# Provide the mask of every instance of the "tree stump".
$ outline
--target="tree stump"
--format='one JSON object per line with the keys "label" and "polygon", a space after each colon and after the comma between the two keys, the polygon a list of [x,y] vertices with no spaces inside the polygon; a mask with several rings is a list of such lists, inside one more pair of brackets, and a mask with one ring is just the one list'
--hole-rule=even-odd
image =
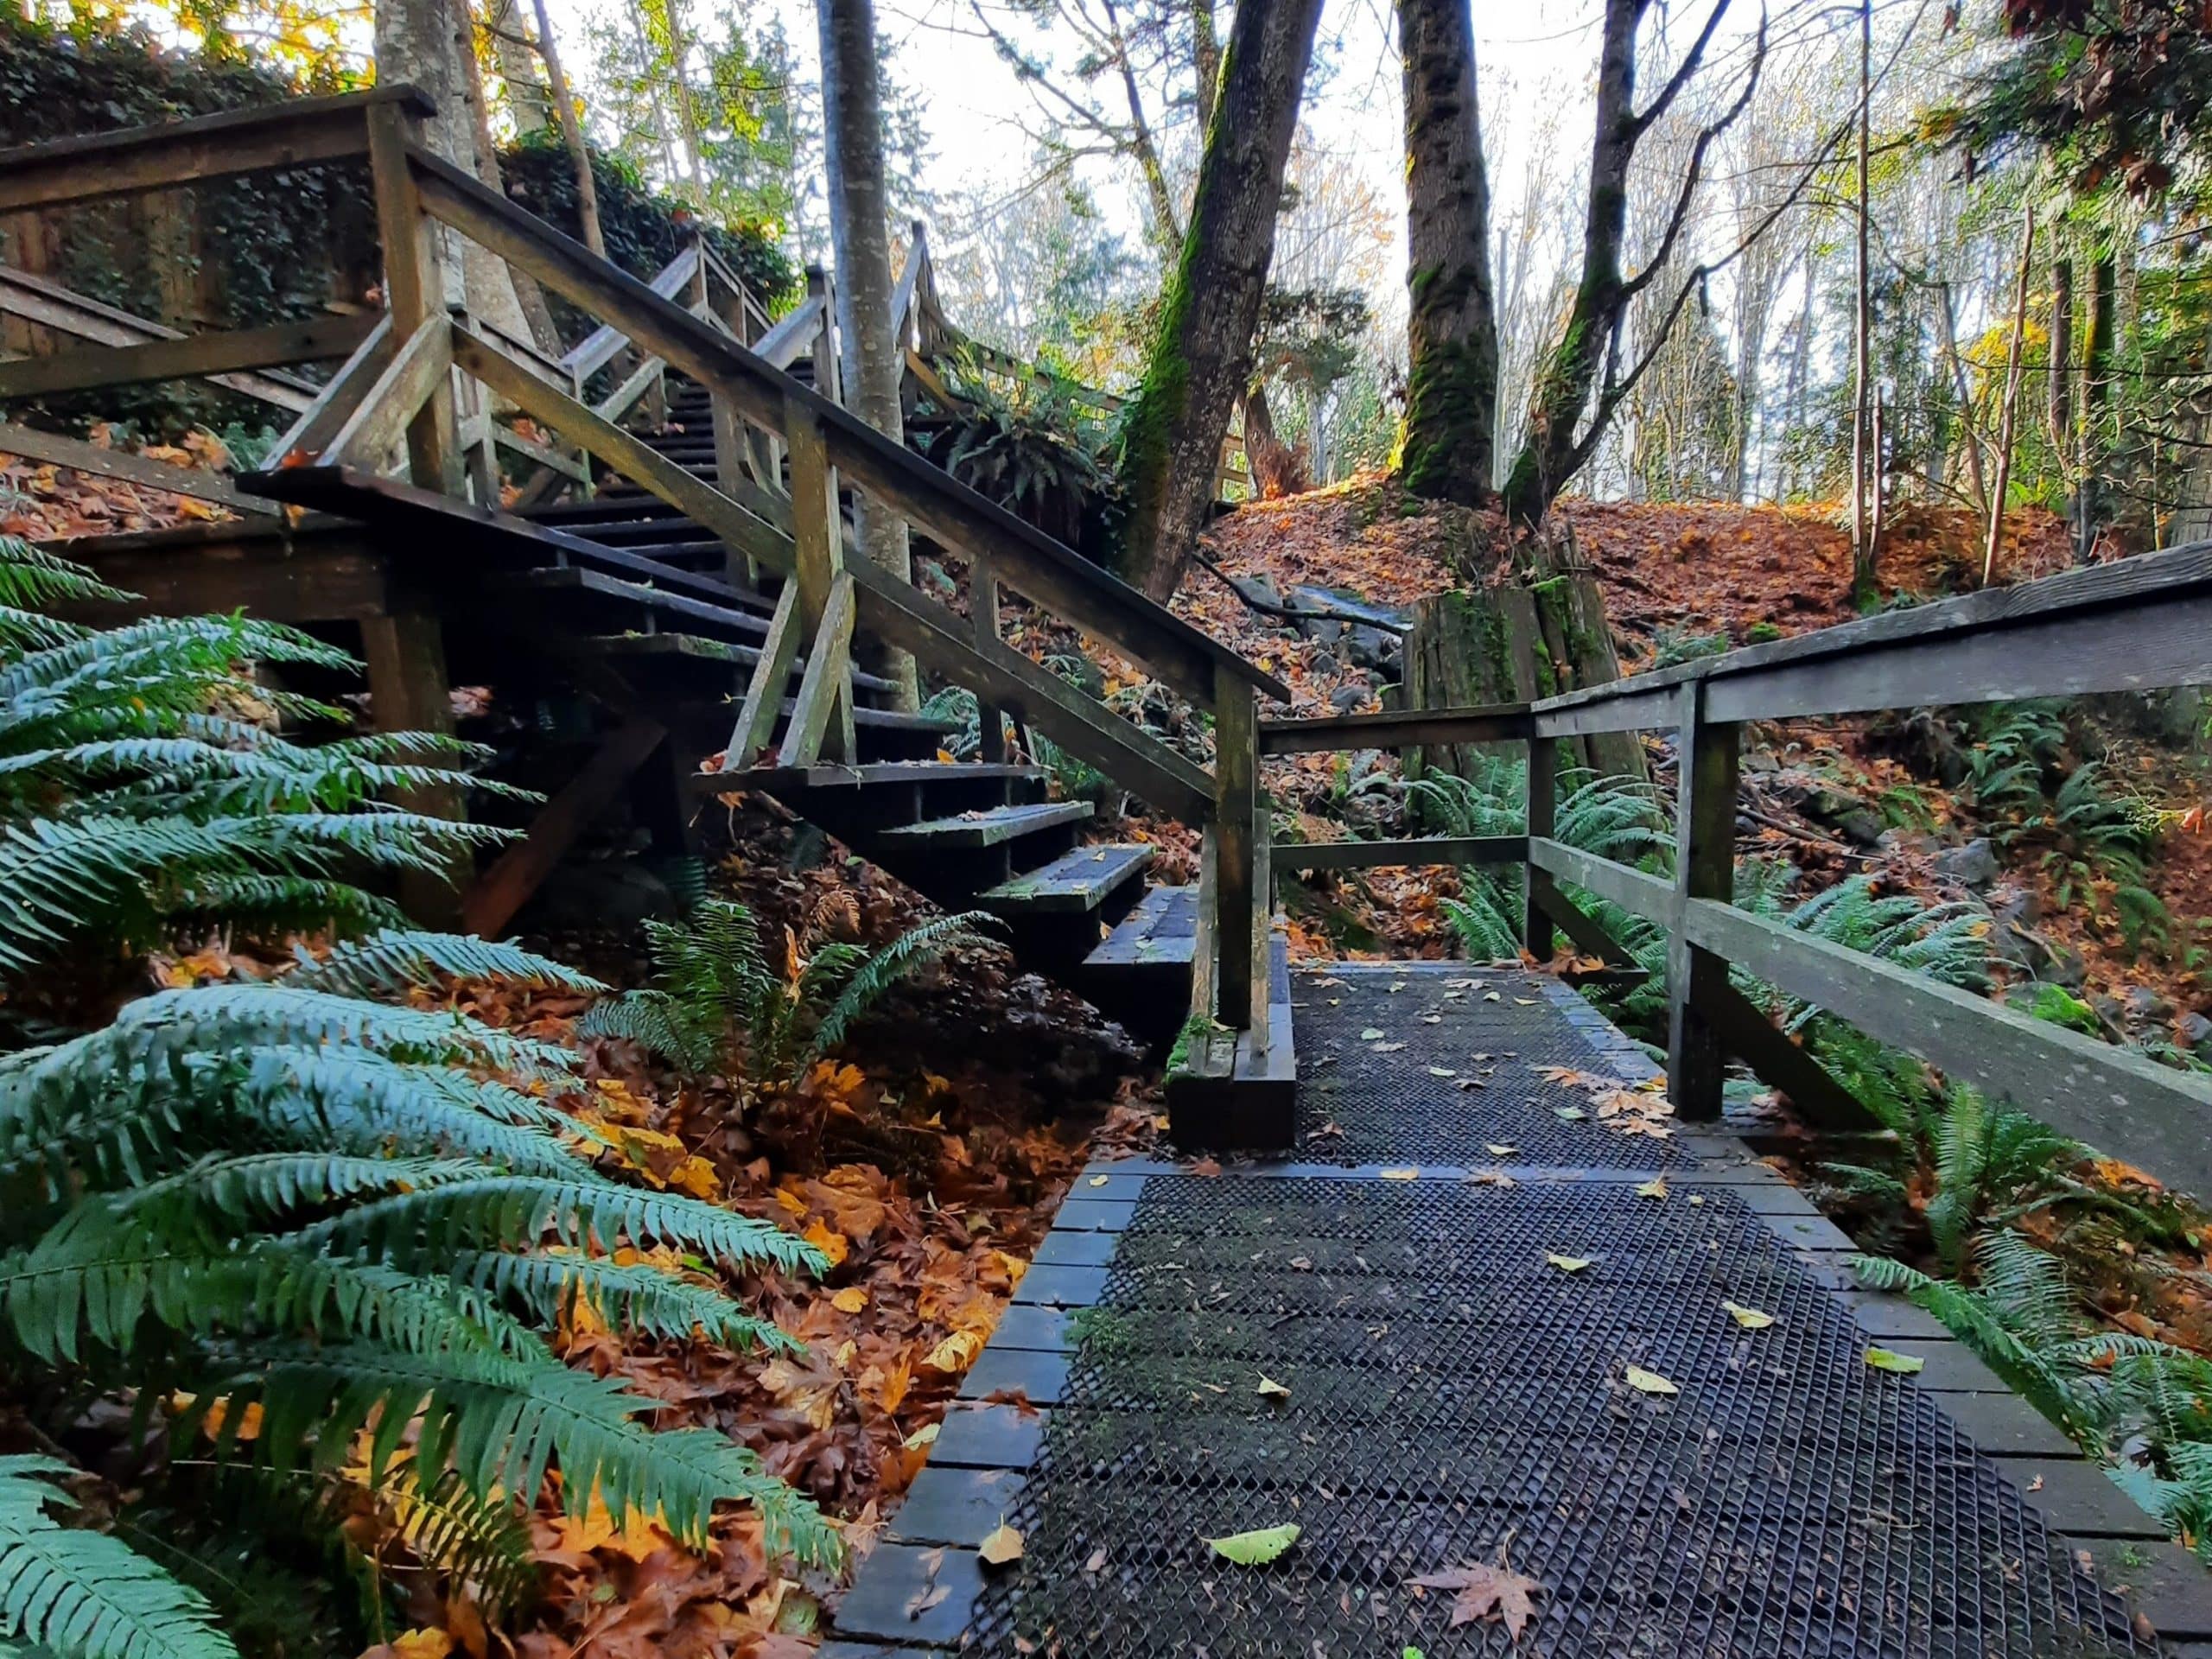
{"label": "tree stump", "polygon": [[[1417,709],[1530,702],[1620,678],[1619,664],[1598,583],[1576,557],[1571,533],[1562,526],[1513,569],[1489,585],[1447,590],[1417,601],[1406,648],[1404,706]],[[1635,733],[1606,733],[1562,738],[1559,746],[1562,763],[1606,776],[1648,777],[1642,746]],[[1449,745],[1408,751],[1407,775],[1417,777],[1427,768],[1472,776],[1476,752],[1485,745]]]}

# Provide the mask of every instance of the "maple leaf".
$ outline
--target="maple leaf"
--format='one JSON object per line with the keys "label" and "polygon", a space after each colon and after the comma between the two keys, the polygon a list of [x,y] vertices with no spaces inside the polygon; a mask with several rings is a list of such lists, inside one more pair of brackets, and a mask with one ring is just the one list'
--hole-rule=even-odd
{"label": "maple leaf", "polygon": [[1417,1577],[1411,1581],[1419,1587],[1456,1591],[1449,1624],[1453,1628],[1489,1618],[1497,1618],[1516,1642],[1535,1616],[1534,1598],[1546,1588],[1537,1580],[1502,1564],[1475,1563]]}

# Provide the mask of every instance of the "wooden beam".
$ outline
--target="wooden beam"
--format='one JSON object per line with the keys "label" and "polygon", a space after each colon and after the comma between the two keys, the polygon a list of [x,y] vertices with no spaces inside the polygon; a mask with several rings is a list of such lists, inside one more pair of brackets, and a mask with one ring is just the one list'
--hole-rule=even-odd
{"label": "wooden beam", "polygon": [[[850,762],[857,758],[853,732],[850,657],[855,602],[853,578],[841,570],[832,580],[830,596],[809,651],[806,667],[778,757],[779,766],[805,768],[824,757],[825,747],[835,751],[829,758]],[[832,721],[841,722],[841,728],[833,730]]]}
{"label": "wooden beam", "polygon": [[[450,331],[442,238],[428,213],[410,158],[422,137],[422,115],[411,106],[391,105],[371,109],[368,122],[371,178],[382,249],[387,307],[392,320],[396,351],[404,354],[411,335],[436,322],[445,357],[450,361]],[[451,497],[462,493],[463,467],[457,441],[457,410],[449,373],[435,384],[406,429],[410,477],[416,485]],[[373,389],[365,402],[375,402]]]}
{"label": "wooden beam", "polygon": [[448,390],[453,358],[453,327],[442,313],[429,315],[397,344],[391,359],[335,433],[316,464],[378,469],[434,397]]}
{"label": "wooden beam", "polygon": [[857,588],[863,622],[871,631],[948,677],[1000,702],[1021,721],[1154,807],[1192,824],[1205,822],[1211,810],[1213,779],[1189,760],[1002,642],[976,639],[962,619],[862,558],[846,566]]}
{"label": "wooden beam", "polygon": [[359,156],[369,149],[364,116],[378,106],[407,105],[423,116],[435,112],[428,98],[404,82],[368,92],[302,99],[101,134],[67,138],[0,151],[0,214],[43,209],[110,196]]}
{"label": "wooden beam", "polygon": [[1002,579],[1033,600],[1103,636],[1169,684],[1210,708],[1214,666],[1286,702],[1290,689],[1206,634],[817,393],[791,385],[763,359],[603,261],[420,146],[410,146],[407,156],[423,201],[435,215],[583,308],[617,321],[632,340],[697,381],[731,397],[747,420],[763,427],[786,429],[787,397],[821,423],[830,463],[846,482],[858,486],[948,547],[968,554],[987,546],[1000,556]]}
{"label": "wooden beam", "polygon": [[[1525,788],[1527,838],[1549,838],[1554,831],[1557,785],[1557,741],[1532,735],[1529,738]],[[1531,863],[1527,868],[1523,908],[1522,945],[1531,957],[1540,963],[1548,961],[1554,947],[1554,914],[1547,900],[1558,898],[1548,874]]]}
{"label": "wooden beam", "polygon": [[[1703,684],[1694,681],[1681,688],[1677,752],[1679,759],[1675,887],[1681,899],[1730,901],[1732,892],[1741,728],[1707,718]],[[1669,940],[1668,981],[1669,1000],[1668,1089],[1677,1114],[1687,1122],[1715,1121],[1720,1115],[1727,1048],[1709,1014],[1727,980],[1728,963],[1675,930]]]}
{"label": "wooden beam", "polygon": [[[632,343],[629,336],[613,322],[604,322],[557,361],[556,367],[578,385],[589,378]],[[669,300],[690,285],[699,252],[696,243],[679,251],[647,284],[652,293]]]}
{"label": "wooden beam", "polygon": [[1325,718],[1263,721],[1259,728],[1262,753],[1274,754],[1374,748],[1392,749],[1433,745],[1523,741],[1530,735],[1534,724],[1527,704],[1500,705],[1406,710]]}
{"label": "wooden beam", "polygon": [[[979,646],[1000,641],[1001,592],[995,562],[987,551],[975,556],[970,561],[969,620]],[[987,763],[1001,763],[1007,760],[1005,714],[996,702],[978,695],[978,760]]]}
{"label": "wooden beam", "polygon": [[215,504],[245,515],[273,514],[281,511],[279,503],[238,490],[226,475],[209,470],[176,467],[138,455],[123,454],[80,440],[0,422],[0,452],[48,464],[53,464]]}
{"label": "wooden beam", "polygon": [[[0,264],[0,310],[66,335],[100,345],[119,347],[187,338],[182,333],[70,290],[46,278]],[[308,408],[318,391],[310,380],[280,371],[218,374],[211,378],[217,385],[294,412]]]}
{"label": "wooden beam", "polygon": [[1535,706],[1539,730],[1558,735],[1667,726],[1677,687],[1694,679],[1706,684],[1708,717],[1730,721],[2143,690],[2212,681],[2212,541],[1869,618],[1542,701]]}
{"label": "wooden beam", "polygon": [[1283,869],[1313,870],[1369,868],[1509,864],[1520,862],[1527,856],[1528,839],[1524,835],[1476,837],[1440,836],[1366,842],[1352,841],[1325,843],[1274,843],[1272,854],[1274,865]]}
{"label": "wooden beam", "polygon": [[[441,624],[435,616],[416,613],[372,615],[361,622],[372,717],[378,732],[427,731],[450,734],[455,728]],[[460,894],[473,873],[473,858],[466,849],[457,849],[447,873],[406,869],[399,876],[401,901],[410,915],[422,923],[445,925],[459,918]],[[465,817],[464,804],[457,788],[442,787],[404,793],[399,803],[414,811],[458,820]]]}
{"label": "wooden beam", "polygon": [[[1580,950],[1600,958],[1611,968],[1630,970],[1642,977],[1646,971],[1630,950],[1553,885],[1546,874],[1530,866],[1531,892],[1546,917]],[[1552,947],[1548,941],[1541,959],[1548,959]]]}
{"label": "wooden beam", "polygon": [[257,328],[191,335],[126,346],[90,346],[58,353],[0,362],[0,399],[16,399],[342,358],[353,352],[372,330],[376,319],[365,315],[329,315]]}
{"label": "wooden beam", "polygon": [[792,562],[790,539],[720,490],[655,451],[644,440],[612,423],[558,389],[532,376],[461,327],[454,330],[452,348],[455,362],[537,422],[596,457],[748,556],[778,570],[790,570]]}
{"label": "wooden beam", "polygon": [[1214,843],[1216,849],[1219,963],[1216,1017],[1224,1024],[1241,1029],[1249,1027],[1255,976],[1266,974],[1265,958],[1254,950],[1254,907],[1264,906],[1264,896],[1256,891],[1258,838],[1267,833],[1267,803],[1260,784],[1256,698],[1248,687],[1224,673],[1217,676],[1215,696]]}
{"label": "wooden beam", "polygon": [[785,582],[725,753],[721,770],[735,772],[747,768],[769,747],[803,628],[797,582]]}
{"label": "wooden beam", "polygon": [[1868,1108],[1839,1082],[1801,1044],[1772,1023],[1764,1012],[1734,988],[1724,973],[1697,986],[1702,1014],[1727,1052],[1742,1060],[1761,1080],[1786,1095],[1804,1118],[1825,1130],[1863,1130],[1880,1124]]}
{"label": "wooden beam", "polygon": [[373,327],[308,407],[269,450],[264,466],[280,468],[295,454],[311,459],[321,454],[386,368],[396,349],[389,313],[378,316]]}
{"label": "wooden beam", "polygon": [[489,937],[503,930],[545,879],[581,833],[613,800],[625,783],[663,742],[667,729],[651,717],[633,715],[611,733],[587,762],[539,812],[522,841],[507,848],[467,891],[461,904],[461,924],[466,931]]}

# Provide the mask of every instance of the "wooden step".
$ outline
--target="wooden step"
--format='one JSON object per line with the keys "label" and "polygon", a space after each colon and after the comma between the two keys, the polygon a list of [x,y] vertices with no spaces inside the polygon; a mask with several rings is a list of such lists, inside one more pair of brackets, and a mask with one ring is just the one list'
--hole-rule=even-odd
{"label": "wooden step", "polygon": [[736,773],[702,772],[694,780],[695,785],[710,790],[741,785],[770,791],[851,791],[941,781],[1014,780],[1041,783],[1048,775],[1044,768],[1012,763],[915,760],[876,762],[854,766],[826,764],[806,767],[754,766]]}
{"label": "wooden step", "polygon": [[1147,890],[1135,909],[1087,958],[1085,967],[1091,969],[1177,969],[1186,974],[1194,955],[1198,888],[1194,886],[1157,886]]}
{"label": "wooden step", "polygon": [[[667,663],[677,662],[748,670],[760,659],[758,649],[733,642],[676,632],[591,636],[579,641],[578,647],[592,655]],[[860,690],[887,693],[893,689],[893,681],[855,669],[852,671],[853,683]],[[804,658],[793,662],[790,676],[794,682],[804,675]]]}
{"label": "wooden step", "polygon": [[1094,815],[1096,808],[1089,802],[1062,802],[993,808],[900,826],[880,832],[884,839],[909,847],[929,846],[967,849],[996,847],[1034,833],[1086,820]]}
{"label": "wooden step", "polygon": [[1105,844],[1077,848],[1041,868],[1015,877],[979,893],[977,903],[1000,915],[1042,914],[1079,917],[1098,910],[1123,884],[1139,878],[1155,854],[1152,846],[1139,844]]}
{"label": "wooden step", "polygon": [[645,582],[624,580],[601,571],[571,565],[564,568],[515,571],[492,575],[483,584],[487,592],[531,596],[585,614],[604,625],[606,602],[612,601],[635,605],[654,613],[677,616],[716,632],[749,641],[765,638],[768,626],[766,619]]}

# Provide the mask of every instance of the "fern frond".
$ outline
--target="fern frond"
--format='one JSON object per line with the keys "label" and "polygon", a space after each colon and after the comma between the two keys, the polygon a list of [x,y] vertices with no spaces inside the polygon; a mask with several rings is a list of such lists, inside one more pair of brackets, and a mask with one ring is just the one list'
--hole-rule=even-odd
{"label": "fern frond", "polygon": [[63,1528],[46,1513],[48,1506],[72,1501],[50,1479],[68,1471],[67,1465],[37,1456],[0,1457],[0,1629],[68,1659],[238,1659],[237,1649],[216,1626],[205,1599],[117,1540],[99,1531]]}
{"label": "fern frond", "polygon": [[589,994],[606,990],[601,982],[509,942],[494,942],[472,937],[394,928],[370,938],[336,944],[318,959],[300,947],[296,953],[300,964],[287,979],[293,988],[353,996],[399,993],[415,986],[434,984],[441,976],[462,981],[499,981],[530,987]]}
{"label": "fern frond", "polygon": [[803,1352],[804,1345],[771,1322],[753,1315],[717,1290],[696,1284],[645,1263],[620,1264],[602,1256],[462,1250],[454,1254],[450,1270],[456,1281],[522,1305],[546,1324],[568,1317],[581,1300],[608,1325],[675,1340],[688,1340],[702,1329],[710,1339],[736,1349],[762,1348],[789,1353]]}
{"label": "fern frond", "polygon": [[850,1026],[896,984],[926,968],[951,950],[987,943],[986,930],[998,931],[1002,925],[988,912],[976,911],[933,918],[908,931],[885,948],[862,958],[845,980],[842,991],[816,1028],[804,1057],[810,1060],[836,1046]]}

